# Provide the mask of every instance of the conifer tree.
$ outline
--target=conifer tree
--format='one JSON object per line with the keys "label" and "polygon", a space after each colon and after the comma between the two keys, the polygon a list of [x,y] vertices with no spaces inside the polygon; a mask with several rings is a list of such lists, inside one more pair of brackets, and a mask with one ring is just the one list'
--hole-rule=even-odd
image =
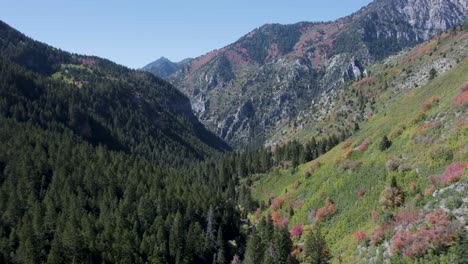
{"label": "conifer tree", "polygon": [[321,229],[319,224],[315,224],[312,228],[307,235],[305,245],[305,263],[310,264],[320,264],[329,263],[331,258],[329,254],[325,239],[321,233]]}

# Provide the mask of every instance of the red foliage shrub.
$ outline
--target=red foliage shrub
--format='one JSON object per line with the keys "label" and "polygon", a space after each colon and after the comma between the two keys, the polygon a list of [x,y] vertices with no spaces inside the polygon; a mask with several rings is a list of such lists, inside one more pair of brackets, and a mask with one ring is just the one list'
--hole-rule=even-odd
{"label": "red foliage shrub", "polygon": [[270,207],[270,209],[275,209],[280,206],[281,206],[282,202],[283,204],[284,199],[280,197],[278,198],[276,198],[272,203]]}
{"label": "red foliage shrub", "polygon": [[420,213],[416,210],[413,210],[406,208],[402,210],[394,215],[394,221],[398,224],[404,227],[405,227],[413,223],[417,218],[419,214]]}
{"label": "red foliage shrub", "polygon": [[442,186],[459,180],[462,176],[464,172],[465,168],[467,168],[468,166],[468,162],[457,163],[455,162],[446,167],[445,172],[441,175],[433,175],[429,177],[429,182],[430,180],[431,184],[426,190],[425,193],[426,196],[432,194],[436,187]]}
{"label": "red foliage shrub", "polygon": [[362,142],[361,145],[360,145],[356,148],[360,151],[365,151],[369,145],[371,143],[367,140],[366,140]]}
{"label": "red foliage shrub", "polygon": [[441,209],[437,210],[428,214],[418,223],[424,227],[416,230],[410,229],[406,232],[405,229],[401,229],[392,236],[391,243],[391,250],[393,253],[399,251],[413,259],[425,255],[429,249],[433,250],[436,252],[449,246],[453,243],[455,236],[458,231],[457,227],[449,221],[447,214]]}
{"label": "red foliage shrub", "polygon": [[433,96],[427,100],[423,103],[422,107],[421,107],[423,111],[427,111],[431,109],[433,107],[439,103],[439,98],[435,96]]}
{"label": "red foliage shrub", "polygon": [[379,229],[378,229],[370,236],[370,240],[371,244],[375,245],[381,243],[383,239],[384,230],[383,226],[380,226]]}
{"label": "red foliage shrub", "polygon": [[464,84],[460,90],[460,92],[468,92],[468,83]]}
{"label": "red foliage shrub", "polygon": [[275,225],[281,227],[288,226],[289,222],[287,218],[283,219],[282,219]]}
{"label": "red foliage shrub", "polygon": [[320,221],[326,217],[328,212],[327,211],[327,207],[322,207],[318,209],[317,210],[315,214],[316,221]]}
{"label": "red foliage shrub", "polygon": [[291,231],[290,234],[291,237],[301,236],[303,232],[303,228],[301,224],[297,224],[299,225],[294,226]]}
{"label": "red foliage shrub", "polygon": [[453,182],[459,180],[463,174],[466,167],[467,169],[468,165],[468,162],[465,162],[461,163],[453,163],[447,166],[443,174],[442,173],[443,183],[445,184]]}
{"label": "red foliage shrub", "polygon": [[358,192],[357,195],[358,197],[362,197],[366,192],[365,188],[363,187],[361,187]]}
{"label": "red foliage shrub", "polygon": [[316,160],[317,161],[314,161],[311,163],[309,167],[310,171],[316,170],[315,169],[320,167],[322,164],[321,162]]}
{"label": "red foliage shrub", "polygon": [[460,93],[453,99],[453,104],[458,105],[463,105],[467,103],[468,103],[468,84],[466,84],[460,89]]}
{"label": "red foliage shrub", "polygon": [[275,224],[279,223],[281,214],[279,211],[275,211],[271,213],[271,219],[274,225],[277,225]]}
{"label": "red foliage shrub", "polygon": [[432,195],[432,194],[435,190],[435,186],[431,184],[432,185],[430,185],[425,189],[424,194],[425,196],[429,196]]}
{"label": "red foliage shrub", "polygon": [[353,235],[355,238],[357,242],[361,242],[362,240],[366,239],[366,235],[363,230],[359,230],[359,231],[353,233]]}
{"label": "red foliage shrub", "polygon": [[353,150],[354,149],[349,149],[351,150],[348,150],[342,154],[342,158],[347,158],[352,154]]}
{"label": "red foliage shrub", "polygon": [[333,215],[336,211],[335,205],[333,203],[329,197],[327,197],[326,201],[327,205],[318,209],[317,210],[315,213],[315,217],[316,221],[324,220],[327,219]]}
{"label": "red foliage shrub", "polygon": [[342,144],[341,149],[343,150],[347,148],[352,144],[352,140],[348,140]]}
{"label": "red foliage shrub", "polygon": [[360,88],[361,88],[362,85],[370,83],[373,81],[373,78],[369,77],[366,77],[361,80],[352,84],[353,87],[357,89]]}
{"label": "red foliage shrub", "polygon": [[302,250],[299,248],[295,248],[291,253],[292,256],[294,256],[298,255],[302,253]]}
{"label": "red foliage shrub", "polygon": [[429,129],[429,128],[434,129],[440,128],[441,124],[440,122],[436,121],[431,121],[419,126],[416,130],[414,134],[417,135]]}
{"label": "red foliage shrub", "polygon": [[374,224],[377,223],[378,219],[379,216],[377,211],[373,210],[371,213],[371,217],[372,221]]}

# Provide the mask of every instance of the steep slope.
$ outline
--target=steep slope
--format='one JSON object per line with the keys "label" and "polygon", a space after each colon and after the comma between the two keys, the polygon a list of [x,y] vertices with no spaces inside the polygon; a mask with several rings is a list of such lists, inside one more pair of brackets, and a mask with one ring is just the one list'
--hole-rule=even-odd
{"label": "steep slope", "polygon": [[[213,259],[231,259],[242,250],[243,236],[239,230],[240,217],[235,205],[235,189],[223,191],[236,184],[234,177],[215,173],[215,161],[228,146],[201,125],[191,111],[188,99],[166,82],[148,73],[131,70],[103,59],[67,53],[30,39],[0,21],[0,263],[213,263]],[[235,241],[240,247],[230,246],[229,241]]]}
{"label": "steep slope", "polygon": [[178,70],[182,68],[192,60],[190,57],[179,62],[173,62],[168,59],[164,57],[162,57],[158,59],[157,60],[150,63],[141,68],[141,70],[149,72],[156,76],[161,78],[165,78],[174,73]]}
{"label": "steep slope", "polygon": [[28,122],[40,127],[60,132],[71,132],[95,145],[104,145],[111,149],[120,150],[172,165],[184,159],[198,159],[216,152],[230,149],[225,143],[203,127],[191,111],[189,100],[170,84],[147,73],[132,70],[103,59],[67,53],[41,43],[31,40],[0,21],[0,62],[2,66],[1,106],[0,112],[2,116],[15,119],[21,122]]}
{"label": "steep slope", "polygon": [[255,30],[230,45],[197,58],[169,78],[173,84],[190,97],[193,109],[200,120],[219,136],[237,146],[261,145],[275,132],[317,102],[321,93],[325,91],[331,91],[345,82],[368,74],[367,67],[377,60],[426,40],[436,33],[468,20],[468,9],[465,1],[437,0],[426,1],[398,0],[385,1],[377,0],[352,15],[332,22],[322,23],[309,23],[305,22],[289,25],[269,24]]}
{"label": "steep slope", "polygon": [[[260,207],[250,220],[256,223],[263,215],[270,214],[275,225],[289,225],[295,246],[295,256],[299,259],[308,254],[304,249],[307,243],[306,232],[319,222],[335,263],[415,263],[462,263],[466,240],[468,171],[468,154],[466,144],[468,137],[467,113],[468,99],[468,54],[466,48],[468,41],[467,27],[443,34],[411,50],[399,54],[369,68],[373,73],[372,80],[364,79],[341,88],[342,94],[334,99],[338,108],[347,103],[344,113],[361,115],[363,109],[373,108],[371,116],[362,121],[354,135],[318,159],[293,169],[277,169],[269,173],[255,175],[250,178],[253,195],[260,203]],[[322,128],[344,120],[336,117],[344,114],[331,112],[325,115]],[[325,130],[323,136],[332,133]]]}

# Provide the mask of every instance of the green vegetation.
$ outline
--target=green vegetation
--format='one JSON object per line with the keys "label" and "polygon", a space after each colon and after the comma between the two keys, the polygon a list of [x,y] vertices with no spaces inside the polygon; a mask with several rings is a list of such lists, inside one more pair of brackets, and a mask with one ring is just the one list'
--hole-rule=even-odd
{"label": "green vegetation", "polygon": [[[349,89],[360,90],[367,100],[375,101],[373,115],[369,120],[360,122],[360,129],[348,139],[314,161],[299,166],[294,170],[278,170],[252,177],[253,197],[264,205],[250,218],[255,222],[259,215],[272,214],[289,223],[290,228],[298,224],[305,225],[305,229],[314,228],[317,219],[321,219],[322,229],[334,262],[355,263],[360,259],[383,258],[382,240],[386,240],[394,247],[392,261],[407,263],[417,259],[424,261],[429,259],[438,262],[463,258],[457,251],[457,246],[432,241],[433,245],[414,244],[420,251],[416,252],[398,247],[397,238],[411,245],[414,237],[426,237],[425,233],[421,231],[422,217],[438,219],[433,226],[449,224],[443,230],[460,234],[461,227],[457,220],[445,220],[446,216],[434,213],[433,209],[422,209],[425,205],[439,203],[432,195],[435,190],[456,182],[465,188],[468,183],[465,172],[467,152],[463,142],[468,140],[468,128],[466,124],[466,99],[460,99],[467,83],[468,59],[464,58],[448,72],[440,74],[427,84],[395,97],[385,84],[391,77],[388,72],[399,72],[391,68],[381,72],[374,71],[373,81],[358,88],[350,87]],[[440,41],[439,48],[444,49],[453,45],[454,41],[464,41],[463,32],[451,38]],[[458,196],[451,195],[444,201],[449,211],[461,206]],[[396,225],[401,224],[402,219],[408,219],[408,225],[419,232],[397,233]],[[305,237],[295,240],[294,247],[300,250],[309,239]],[[444,237],[450,242],[452,234],[437,233],[437,239]],[[421,49],[434,42],[428,42],[413,50]],[[370,97],[366,90],[373,90],[374,94]],[[433,248],[429,256],[427,250],[428,246]],[[299,254],[296,258],[301,259],[305,254]],[[332,202],[323,202],[330,197]],[[360,109],[359,104],[354,104],[355,108]],[[328,208],[333,204],[334,210]],[[352,97],[346,100],[355,101]]]}
{"label": "green vegetation", "polygon": [[[227,153],[229,146],[209,132],[197,121],[190,109],[189,100],[167,83],[146,73],[131,70],[102,59],[65,53],[29,39],[2,23],[0,32],[0,263],[241,263],[321,263],[335,262],[357,263],[370,259],[397,263],[420,262],[438,262],[455,263],[465,260],[467,235],[459,221],[468,184],[467,141],[468,58],[463,58],[448,71],[429,75],[427,83],[407,91],[397,86],[407,80],[400,76],[417,70],[421,62],[439,56],[453,56],[449,51],[459,40],[466,44],[466,33],[462,30],[443,35],[412,50],[410,60],[401,59],[391,66],[378,64],[372,69],[373,74],[342,87],[335,102],[342,109],[327,116],[295,140],[273,147]],[[232,72],[226,60],[219,59],[221,78],[230,79]],[[240,114],[249,115],[253,110],[253,104],[242,105]],[[277,43],[280,52],[287,52],[291,43]],[[276,34],[275,24],[268,29]]]}

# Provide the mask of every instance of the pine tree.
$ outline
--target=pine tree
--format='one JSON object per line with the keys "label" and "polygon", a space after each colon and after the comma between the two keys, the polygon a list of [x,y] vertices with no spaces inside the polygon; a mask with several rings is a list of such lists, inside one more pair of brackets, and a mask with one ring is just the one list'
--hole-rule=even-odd
{"label": "pine tree", "polygon": [[184,236],[182,218],[180,212],[177,212],[172,223],[169,235],[169,253],[171,257],[176,258],[179,250],[180,250],[183,245],[183,240],[182,240]]}
{"label": "pine tree", "polygon": [[246,250],[244,258],[243,264],[253,264],[260,263],[263,258],[263,251],[261,247],[262,242],[255,228],[253,228],[252,232],[249,236],[246,247]]}
{"label": "pine tree", "polygon": [[437,72],[435,68],[431,68],[431,70],[429,72],[429,80],[430,80],[434,79],[437,75]]}
{"label": "pine tree", "polygon": [[217,240],[216,245],[218,249],[217,252],[217,256],[216,260],[217,264],[225,264],[226,261],[225,256],[224,242],[223,238],[222,227],[220,226],[217,233]]}
{"label": "pine tree", "polygon": [[309,232],[306,238],[305,247],[305,263],[310,264],[318,264],[329,263],[331,258],[329,254],[326,242],[321,232],[321,227],[317,223]]}
{"label": "pine tree", "polygon": [[209,251],[215,249],[216,245],[215,226],[216,225],[213,207],[211,206],[210,206],[206,219],[207,224],[206,231],[205,244],[205,248]]}
{"label": "pine tree", "polygon": [[274,245],[273,244],[275,254],[274,259],[275,259],[275,263],[290,263],[290,260],[292,248],[292,242],[290,238],[290,234],[287,228],[287,226],[283,227],[280,227],[275,230]]}

